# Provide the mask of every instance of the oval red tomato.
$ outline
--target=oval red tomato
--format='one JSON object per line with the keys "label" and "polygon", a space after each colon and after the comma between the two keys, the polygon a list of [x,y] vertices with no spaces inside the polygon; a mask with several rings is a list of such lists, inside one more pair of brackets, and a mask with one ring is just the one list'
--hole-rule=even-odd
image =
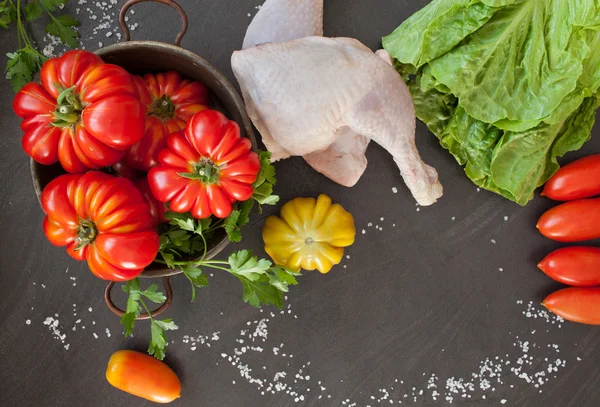
{"label": "oval red tomato", "polygon": [[589,198],[600,194],[600,154],[582,158],[560,168],[548,181],[545,185],[541,195],[557,201],[568,201]]}
{"label": "oval red tomato", "polygon": [[175,372],[168,366],[164,363],[146,354],[128,350],[122,350],[114,353],[109,360],[106,372],[106,378],[109,383],[116,388],[139,397],[158,403],[169,403],[180,397],[181,389],[181,384]]}
{"label": "oval red tomato", "polygon": [[564,203],[549,210],[541,216],[538,222],[537,227],[542,234],[547,237],[554,240],[564,242],[573,242],[582,241],[600,238],[600,198],[586,199]]}
{"label": "oval red tomato", "polygon": [[159,246],[159,236],[153,228],[153,219],[149,206],[130,180],[96,171],[91,171],[83,175],[77,174],[62,175],[50,182],[43,191],[41,198],[42,206],[46,214],[43,224],[44,232],[51,243],[57,246],[66,246],[67,253],[77,260],[86,260],[91,271],[100,278],[115,281],[124,281],[134,278],[142,272],[145,267],[152,263],[158,252]]}
{"label": "oval red tomato", "polygon": [[593,325],[600,325],[600,288],[596,287],[571,287],[560,290],[549,295],[542,303],[547,309],[567,320],[579,323]]}
{"label": "oval red tomato", "polygon": [[208,109],[196,113],[187,125],[185,132],[176,132],[167,137],[167,147],[159,153],[159,165],[151,169],[148,174],[149,185],[155,197],[162,202],[169,202],[170,211],[183,213],[189,211],[195,218],[206,218],[213,215],[219,218],[226,218],[232,212],[232,202],[249,200],[253,193],[252,183],[256,180],[260,167],[260,162],[257,154],[251,151],[251,143],[249,139],[241,138],[239,126],[217,111]]}
{"label": "oval red tomato", "polygon": [[166,146],[166,138],[169,134],[183,129],[191,117],[199,111],[206,109],[209,103],[209,96],[208,89],[201,83],[184,79],[177,72],[171,71],[166,73],[146,74],[143,78],[138,76],[134,77],[142,102],[147,109],[144,137],[127,152],[124,161],[127,166],[139,170],[146,171],[158,164],[158,153]]}
{"label": "oval red tomato", "polygon": [[551,253],[540,262],[538,266],[543,272],[551,278],[566,285],[577,286],[593,286],[600,285],[600,248],[583,246],[569,247],[559,249]]}
{"label": "oval red tomato", "polygon": [[27,154],[41,164],[52,164],[59,161],[65,170],[72,173],[82,172],[115,164],[124,156],[126,150],[141,139],[144,133],[145,109],[140,101],[132,77],[123,69],[115,65],[106,64],[96,55],[87,51],[75,50],[66,53],[62,56],[48,60],[43,66],[40,73],[41,84],[32,82],[26,85],[18,92],[13,101],[13,109],[23,120],[21,127],[24,132],[22,145]]}

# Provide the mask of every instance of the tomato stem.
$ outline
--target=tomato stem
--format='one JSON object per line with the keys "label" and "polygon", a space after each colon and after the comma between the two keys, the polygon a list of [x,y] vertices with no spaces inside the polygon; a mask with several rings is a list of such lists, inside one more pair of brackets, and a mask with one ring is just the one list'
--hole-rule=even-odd
{"label": "tomato stem", "polygon": [[148,115],[156,116],[164,122],[169,119],[175,118],[175,106],[171,99],[169,95],[163,95],[159,98],[154,100],[149,107]]}
{"label": "tomato stem", "polygon": [[80,220],[79,229],[78,227],[77,236],[78,244],[75,250],[79,250],[87,245],[92,243],[95,239],[97,235],[97,229],[95,225],[92,221],[88,220]]}
{"label": "tomato stem", "polygon": [[220,167],[215,163],[211,159],[203,157],[200,161],[192,164],[193,170],[189,173],[180,172],[178,175],[184,178],[190,179],[199,180],[206,185],[215,184],[219,182],[220,176]]}
{"label": "tomato stem", "polygon": [[56,127],[68,127],[76,123],[80,120],[81,114],[83,107],[79,97],[74,93],[75,85],[69,88],[63,89],[56,83],[54,85],[60,92],[57,98],[57,106],[55,112],[53,113],[56,120],[51,124]]}

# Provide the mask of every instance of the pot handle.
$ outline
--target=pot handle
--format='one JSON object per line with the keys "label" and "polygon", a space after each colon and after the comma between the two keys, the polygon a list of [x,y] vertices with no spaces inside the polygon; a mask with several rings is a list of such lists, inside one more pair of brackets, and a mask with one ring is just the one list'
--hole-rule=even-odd
{"label": "pot handle", "polygon": [[[170,306],[172,302],[173,296],[173,291],[170,282],[169,277],[163,277],[163,284],[165,288],[166,294],[166,299],[164,303],[158,308],[151,312],[151,316],[147,313],[141,313],[135,320],[145,320],[151,317],[155,317],[167,310]],[[117,307],[113,302],[111,298],[111,291],[116,282],[111,281],[106,287],[104,293],[104,300],[108,308],[115,314],[120,317],[125,313],[125,311]]]}
{"label": "pot handle", "polygon": [[187,15],[181,6],[173,0],[127,0],[123,5],[120,10],[119,15],[119,23],[124,35],[124,41],[129,41],[131,37],[130,32],[125,21],[126,14],[129,8],[134,5],[138,3],[149,1],[161,3],[169,6],[175,9],[179,14],[181,18],[182,22],[182,27],[176,38],[175,43],[176,46],[180,46],[180,43],[187,30],[188,26],[188,20]]}

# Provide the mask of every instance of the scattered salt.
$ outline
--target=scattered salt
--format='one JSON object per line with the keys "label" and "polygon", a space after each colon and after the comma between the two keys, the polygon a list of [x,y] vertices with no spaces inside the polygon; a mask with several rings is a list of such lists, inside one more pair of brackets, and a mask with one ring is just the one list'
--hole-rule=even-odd
{"label": "scattered salt", "polygon": [[399,190],[395,187],[392,187],[392,191],[395,195],[398,191]]}
{"label": "scattered salt", "polygon": [[26,325],[30,325],[31,324],[31,320],[29,319],[28,319],[25,321]]}

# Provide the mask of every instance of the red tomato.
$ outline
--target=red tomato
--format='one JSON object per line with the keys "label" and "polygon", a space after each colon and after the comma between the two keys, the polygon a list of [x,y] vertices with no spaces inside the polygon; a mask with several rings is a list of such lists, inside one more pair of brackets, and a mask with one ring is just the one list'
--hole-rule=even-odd
{"label": "red tomato", "polygon": [[123,69],[115,65],[106,64],[96,55],[87,51],[75,50],[66,53],[62,56],[48,60],[43,66],[40,73],[41,84],[33,82],[27,84],[14,96],[13,107],[15,113],[23,119],[21,127],[24,132],[22,145],[27,154],[41,164],[53,164],[59,160],[65,170],[72,173],[83,172],[91,168],[99,168],[117,163],[124,155],[126,150],[141,139],[144,133],[145,109],[139,100],[136,88],[131,76]]}
{"label": "red tomato", "polygon": [[218,111],[207,109],[195,114],[189,122],[185,131],[171,134],[167,139],[167,147],[159,153],[159,165],[151,169],[148,175],[149,185],[155,197],[162,202],[169,202],[170,211],[179,212],[190,212],[195,218],[206,218],[212,215],[221,218],[227,217],[232,212],[232,202],[249,200],[253,193],[252,183],[256,180],[260,167],[260,162],[257,154],[251,151],[251,141],[245,138],[241,138],[239,126]]}
{"label": "red tomato", "polygon": [[542,303],[547,309],[567,320],[584,324],[595,325],[600,325],[600,288],[596,287],[571,287],[560,290],[549,295]]}
{"label": "red tomato", "polygon": [[159,251],[159,236],[153,228],[154,221],[148,205],[141,194],[129,180],[96,171],[91,171],[85,174],[73,174],[63,175],[55,179],[46,186],[41,197],[42,206],[46,214],[43,224],[44,232],[51,243],[57,246],[65,246],[68,254],[78,260],[86,260],[92,272],[100,278],[115,281],[124,281],[137,277],[147,265],[151,264]]}
{"label": "red tomato", "polygon": [[541,195],[557,201],[568,201],[592,197],[600,194],[600,154],[582,158],[564,166],[557,171],[548,181],[545,185]]}
{"label": "red tomato", "polygon": [[181,389],[180,381],[174,371],[164,363],[146,354],[128,350],[122,350],[114,353],[109,360],[106,372],[106,378],[109,383],[116,388],[139,397],[158,403],[169,403],[180,397]]}
{"label": "red tomato", "polygon": [[578,247],[568,247],[559,249],[551,253],[540,262],[538,266],[543,272],[551,278],[566,285],[577,286],[593,286],[600,285],[600,248],[580,246]]}
{"label": "red tomato", "polygon": [[157,200],[152,193],[146,176],[135,181],[135,185],[142,194],[144,198],[149,205],[151,214],[154,219],[154,226],[156,226],[162,222],[168,222],[164,215],[167,210],[167,208],[165,204]]}
{"label": "red tomato", "polygon": [[193,115],[199,111],[206,109],[209,102],[209,96],[208,89],[201,83],[182,79],[179,73],[171,71],[166,73],[146,74],[143,78],[138,76],[134,77],[142,102],[147,108],[145,131],[144,137],[128,151],[125,157],[125,164],[132,168],[147,171],[158,164],[158,153],[165,147],[168,134],[184,129],[186,124]]}
{"label": "red tomato", "polygon": [[600,198],[594,198],[568,202],[552,208],[542,215],[538,222],[537,227],[544,236],[557,241],[566,242],[574,242],[595,239],[600,237]]}

